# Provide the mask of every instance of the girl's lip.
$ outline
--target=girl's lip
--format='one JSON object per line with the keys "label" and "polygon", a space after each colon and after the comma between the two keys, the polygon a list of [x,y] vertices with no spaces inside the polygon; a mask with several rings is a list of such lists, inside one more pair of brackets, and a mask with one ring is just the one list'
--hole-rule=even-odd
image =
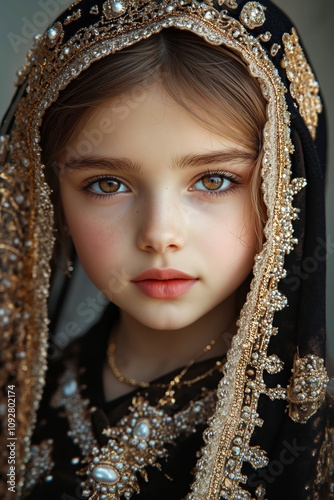
{"label": "girl's lip", "polygon": [[186,293],[198,280],[196,279],[182,279],[179,278],[175,279],[146,279],[137,281],[133,281],[133,284],[144,294],[149,297],[159,299],[171,299],[176,298]]}
{"label": "girl's lip", "polygon": [[164,269],[153,268],[144,272],[136,277],[131,281],[135,282],[139,282],[145,280],[161,280],[159,281],[168,280],[196,280],[196,278],[181,271],[172,268]]}
{"label": "girl's lip", "polygon": [[188,291],[199,279],[173,268],[163,269],[154,268],[144,272],[132,280],[134,284],[141,292],[150,297],[160,299],[170,299],[179,297]]}

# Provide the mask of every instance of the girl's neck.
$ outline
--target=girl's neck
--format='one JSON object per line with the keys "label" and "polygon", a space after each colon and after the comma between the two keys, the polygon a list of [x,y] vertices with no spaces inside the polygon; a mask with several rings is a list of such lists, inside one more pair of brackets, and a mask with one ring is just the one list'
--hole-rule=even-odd
{"label": "girl's neck", "polygon": [[141,380],[148,381],[187,364],[190,360],[198,355],[211,340],[217,340],[212,350],[207,353],[201,359],[223,355],[229,347],[231,339],[236,331],[237,308],[236,299],[236,293],[191,325],[177,330],[158,330],[152,329],[138,322],[122,310],[120,321],[113,337],[117,347],[116,357],[119,368],[128,375]]}

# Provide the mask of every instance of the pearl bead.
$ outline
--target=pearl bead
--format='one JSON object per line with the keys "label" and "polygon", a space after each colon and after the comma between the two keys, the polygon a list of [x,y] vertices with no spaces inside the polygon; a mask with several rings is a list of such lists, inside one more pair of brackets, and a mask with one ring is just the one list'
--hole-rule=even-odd
{"label": "pearl bead", "polygon": [[124,5],[120,2],[115,2],[111,7],[113,12],[116,14],[120,14],[121,13],[125,10]]}
{"label": "pearl bead", "polygon": [[57,38],[58,34],[58,31],[56,29],[52,28],[50,28],[47,33],[48,38],[52,41],[53,41]]}
{"label": "pearl bead", "polygon": [[92,472],[92,477],[97,481],[101,483],[110,484],[114,484],[119,481],[119,475],[115,469],[113,467],[105,465],[100,465],[96,467],[95,467]]}
{"label": "pearl bead", "polygon": [[140,439],[141,440],[146,440],[149,438],[151,429],[148,420],[144,419],[140,420],[139,421],[136,425],[133,432],[134,436]]}

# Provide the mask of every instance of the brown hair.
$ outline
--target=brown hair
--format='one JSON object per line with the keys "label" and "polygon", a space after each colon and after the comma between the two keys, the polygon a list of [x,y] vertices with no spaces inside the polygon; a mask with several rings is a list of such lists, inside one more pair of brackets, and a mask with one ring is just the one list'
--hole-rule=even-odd
{"label": "brown hair", "polygon": [[[166,29],[161,32],[94,63],[62,91],[57,101],[46,111],[41,130],[42,160],[48,167],[56,165],[67,146],[86,117],[106,100],[134,91],[138,87],[159,80],[171,96],[194,116],[210,128],[231,140],[241,143],[254,155],[254,166],[251,176],[253,215],[259,250],[263,241],[263,226],[266,216],[265,208],[260,190],[261,179],[262,135],[266,119],[266,103],[261,93],[259,84],[249,73],[246,63],[237,55],[226,47],[210,45],[201,38],[189,32],[172,29]],[[51,187],[55,190],[55,180],[50,177],[51,168],[47,174]],[[59,232],[63,227],[58,223]]]}

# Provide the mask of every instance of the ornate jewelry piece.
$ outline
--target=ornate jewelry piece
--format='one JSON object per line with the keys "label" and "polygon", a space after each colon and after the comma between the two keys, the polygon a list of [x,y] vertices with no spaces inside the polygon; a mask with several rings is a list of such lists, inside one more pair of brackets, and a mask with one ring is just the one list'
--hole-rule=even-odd
{"label": "ornate jewelry piece", "polygon": [[[76,375],[76,370],[73,365],[69,365],[67,370],[62,376],[59,387],[53,398],[52,403],[53,407],[64,407],[70,428],[69,435],[80,448],[84,458],[81,463],[85,466],[77,473],[88,478],[82,483],[83,490],[82,494],[90,500],[117,500],[130,498],[135,492],[139,492],[138,474],[148,482],[148,477],[145,467],[150,466],[160,468],[160,460],[168,455],[167,445],[172,445],[179,436],[189,436],[213,414],[216,402],[216,390],[202,389],[196,401],[191,401],[179,412],[172,414],[162,408],[175,404],[174,394],[177,381],[177,376],[167,385],[167,390],[157,406],[153,406],[141,395],[135,396],[129,409],[129,414],[123,417],[116,426],[104,428],[103,434],[109,438],[108,443],[100,449],[92,432],[91,423],[91,415],[97,408],[88,408],[89,401],[82,399]],[[178,377],[181,378],[189,369],[190,362]],[[214,366],[222,369],[223,362]],[[72,462],[77,464],[80,460],[75,458]],[[201,380],[200,376],[193,380]]]}
{"label": "ornate jewelry piece", "polygon": [[290,381],[290,384],[287,391],[287,398],[289,411],[289,415],[295,422],[304,423],[315,413],[321,405],[325,397],[326,387],[329,380],[324,364],[324,360],[314,355],[309,355],[303,358],[296,354],[294,359],[293,370],[293,376]]}

